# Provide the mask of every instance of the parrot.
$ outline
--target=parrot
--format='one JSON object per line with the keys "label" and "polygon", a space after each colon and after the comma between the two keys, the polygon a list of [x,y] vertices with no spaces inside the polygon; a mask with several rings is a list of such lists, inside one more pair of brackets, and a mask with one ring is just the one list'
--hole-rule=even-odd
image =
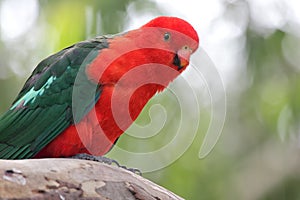
{"label": "parrot", "polygon": [[149,100],[158,93],[166,89],[170,83],[178,77],[189,65],[190,57],[197,49],[199,45],[199,36],[191,24],[181,18],[170,16],[160,16],[151,20],[139,28],[115,34],[99,36],[76,43],[44,59],[38,64],[9,108],[0,118],[0,159],[58,158],[63,157],[69,157],[79,154],[85,154],[99,156],[105,155],[114,145],[118,139],[137,118]]}

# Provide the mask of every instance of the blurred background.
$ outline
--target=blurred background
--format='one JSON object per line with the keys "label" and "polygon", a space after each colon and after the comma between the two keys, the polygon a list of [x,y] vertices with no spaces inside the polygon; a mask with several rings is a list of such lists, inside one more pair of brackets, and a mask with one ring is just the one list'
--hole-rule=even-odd
{"label": "blurred background", "polygon": [[[190,22],[196,29],[200,37],[202,50],[191,59],[198,60],[197,55],[205,52],[210,58],[210,63],[203,62],[199,68],[216,67],[217,76],[197,78],[189,68],[182,76],[190,81],[194,90],[200,98],[200,113],[189,104],[189,99],[184,87],[180,87],[182,80],[175,81],[169,88],[186,97],[182,100],[193,117],[197,113],[200,117],[200,121],[189,119],[183,124],[185,133],[189,135],[189,128],[196,124],[198,126],[195,137],[188,141],[187,147],[181,156],[169,165],[161,169],[144,174],[145,177],[187,199],[256,199],[260,200],[277,199],[283,200],[300,199],[300,155],[299,151],[300,109],[300,31],[300,4],[298,0],[214,0],[208,1],[178,0],[52,0],[0,0],[0,113],[5,112],[38,62],[53,53],[73,43],[100,35],[120,32],[136,28],[158,15],[170,15],[180,17]],[[122,136],[117,146],[132,151],[151,151],[166,145],[177,129],[181,114],[176,96],[171,91],[166,91],[153,98],[137,121],[141,124],[148,124],[153,119],[165,118],[164,125],[155,136],[144,139],[133,137],[129,134]],[[212,112],[212,102],[226,102],[226,120],[219,139],[213,150],[206,157],[199,159],[199,151],[208,128],[212,125],[211,116],[224,112],[223,107]],[[219,77],[218,81],[222,81],[225,90],[221,88],[220,93],[226,92],[226,98],[209,99],[209,86],[203,87],[203,80],[214,81],[212,77]],[[156,104],[162,105],[166,112],[155,112]],[[118,158],[118,152],[111,151],[108,156]]]}

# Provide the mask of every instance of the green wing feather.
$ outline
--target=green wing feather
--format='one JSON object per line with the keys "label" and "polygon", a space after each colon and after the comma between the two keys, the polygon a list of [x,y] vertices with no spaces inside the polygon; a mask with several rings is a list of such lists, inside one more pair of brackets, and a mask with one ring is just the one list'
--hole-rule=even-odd
{"label": "green wing feather", "polygon": [[[108,48],[108,37],[99,37],[92,40],[84,41],[69,47],[47,58],[40,63],[38,65],[29,78],[9,110],[0,117],[0,158],[5,159],[19,159],[30,158],[37,154],[41,149],[72,124],[79,122],[82,118],[94,105],[101,93],[101,86],[90,82],[86,76],[85,71],[85,67],[100,53],[101,49]],[[74,89],[76,84],[76,91],[80,91],[78,99],[75,104],[72,100],[72,96]]]}

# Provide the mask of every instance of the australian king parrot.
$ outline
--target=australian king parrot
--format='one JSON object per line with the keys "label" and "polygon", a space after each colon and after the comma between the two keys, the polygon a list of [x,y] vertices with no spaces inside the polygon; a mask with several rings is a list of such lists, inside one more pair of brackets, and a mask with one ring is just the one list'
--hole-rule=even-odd
{"label": "australian king parrot", "polygon": [[187,22],[177,17],[160,16],[154,19],[137,29],[113,35],[99,36],[93,39],[83,41],[68,47],[42,60],[36,67],[26,82],[9,109],[0,118],[0,159],[17,159],[55,157],[68,157],[83,153],[94,155],[103,155],[108,152],[114,143],[138,116],[151,97],[162,90],[182,72],[186,69],[189,63],[190,55],[198,48],[199,40],[196,30]]}

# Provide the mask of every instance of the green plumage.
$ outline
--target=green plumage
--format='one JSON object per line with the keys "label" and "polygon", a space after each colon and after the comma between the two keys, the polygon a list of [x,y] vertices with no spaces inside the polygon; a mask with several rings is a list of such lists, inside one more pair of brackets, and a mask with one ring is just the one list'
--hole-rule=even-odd
{"label": "green plumage", "polygon": [[[70,125],[79,122],[82,118],[94,105],[99,98],[101,91],[101,86],[95,84],[88,80],[85,73],[86,66],[100,53],[101,49],[108,48],[108,37],[99,37],[92,40],[84,41],[69,47],[51,56],[40,62],[27,81],[9,110],[0,117],[0,158],[5,159],[20,159],[32,157]],[[72,95],[75,90],[79,95],[76,102],[72,102]]]}

